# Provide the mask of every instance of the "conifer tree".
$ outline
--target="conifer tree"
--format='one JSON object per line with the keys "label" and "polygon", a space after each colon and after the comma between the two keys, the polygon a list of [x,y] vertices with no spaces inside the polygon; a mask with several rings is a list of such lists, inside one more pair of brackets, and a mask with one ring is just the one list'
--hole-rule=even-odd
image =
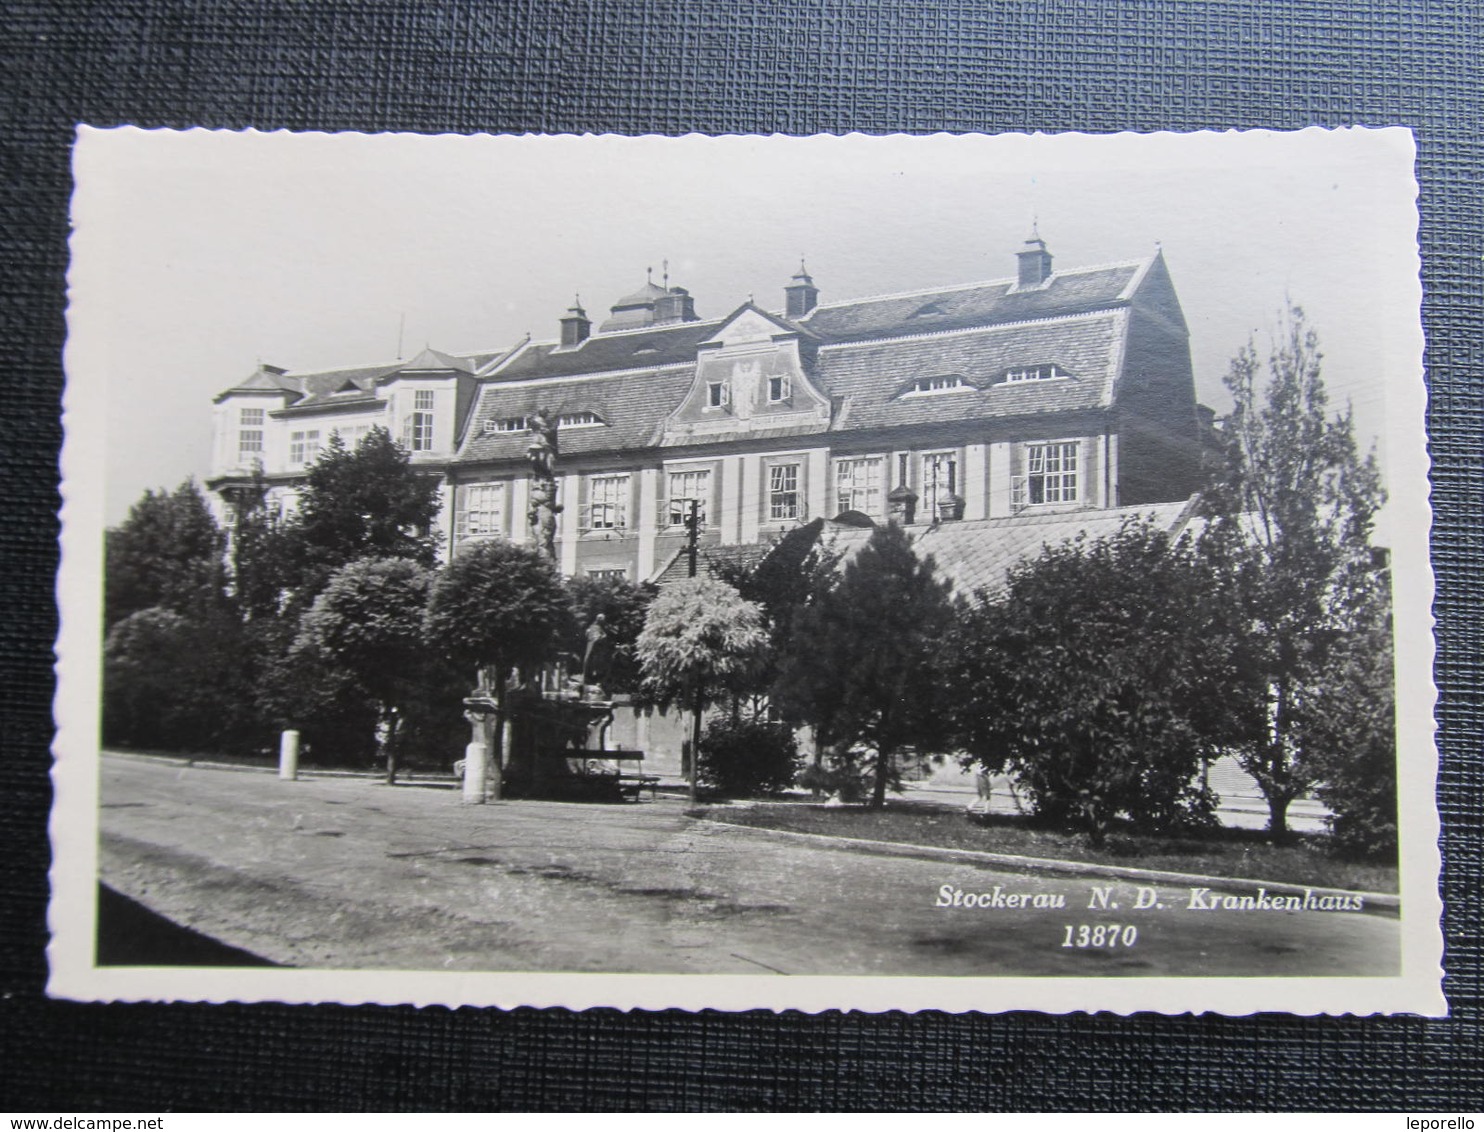
{"label": "conifer tree", "polygon": [[895,524],[876,530],[854,559],[847,563],[838,583],[822,592],[795,616],[789,655],[784,659],[774,693],[785,717],[809,723],[840,747],[863,745],[874,751],[871,804],[879,809],[898,771],[896,759],[905,746],[928,752],[942,749],[949,731],[950,697],[946,685],[944,643],[955,614],[948,582],[937,578],[932,557],[918,558],[901,528]]}

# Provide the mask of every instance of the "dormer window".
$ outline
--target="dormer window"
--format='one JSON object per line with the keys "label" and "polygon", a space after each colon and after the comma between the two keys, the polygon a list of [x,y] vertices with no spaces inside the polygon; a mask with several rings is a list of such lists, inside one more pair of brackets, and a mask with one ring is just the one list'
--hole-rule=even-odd
{"label": "dormer window", "polygon": [[727,383],[723,381],[716,381],[707,383],[706,409],[718,409],[725,408],[729,403],[729,392]]}
{"label": "dormer window", "polygon": [[524,416],[500,419],[487,419],[483,425],[483,434],[488,435],[502,433],[510,433],[523,432],[527,430],[527,420]]}
{"label": "dormer window", "polygon": [[1072,376],[1066,371],[1053,363],[1010,369],[1003,374],[1000,381],[1007,384],[1064,379]]}
{"label": "dormer window", "polygon": [[561,415],[558,419],[558,428],[579,428],[604,426],[605,422],[596,413],[588,411],[583,411]]}
{"label": "dormer window", "polygon": [[906,397],[932,395],[961,391],[971,391],[975,388],[960,374],[948,374],[915,379],[900,396]]}
{"label": "dormer window", "polygon": [[787,402],[791,396],[791,381],[787,375],[777,375],[768,377],[768,402],[774,404]]}

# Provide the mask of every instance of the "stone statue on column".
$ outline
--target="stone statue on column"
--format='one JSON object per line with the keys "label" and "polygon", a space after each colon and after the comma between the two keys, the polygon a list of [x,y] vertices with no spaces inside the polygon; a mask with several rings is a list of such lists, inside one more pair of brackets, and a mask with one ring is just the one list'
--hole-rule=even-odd
{"label": "stone statue on column", "polygon": [[556,559],[555,543],[557,523],[556,516],[564,509],[557,499],[556,467],[558,452],[558,427],[546,409],[538,409],[528,417],[527,426],[532,438],[526,452],[531,469],[531,485],[527,517],[532,537],[539,550],[552,560]]}

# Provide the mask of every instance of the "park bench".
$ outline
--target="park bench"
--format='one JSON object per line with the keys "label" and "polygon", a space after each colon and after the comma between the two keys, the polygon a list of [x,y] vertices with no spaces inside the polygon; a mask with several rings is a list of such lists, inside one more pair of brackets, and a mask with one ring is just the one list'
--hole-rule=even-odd
{"label": "park bench", "polygon": [[654,798],[660,780],[659,776],[626,769],[624,764],[643,764],[643,751],[592,749],[562,749],[547,751],[547,757],[565,759],[567,773],[559,780],[548,780],[551,793],[568,799],[601,800],[637,800],[644,789],[648,789]]}

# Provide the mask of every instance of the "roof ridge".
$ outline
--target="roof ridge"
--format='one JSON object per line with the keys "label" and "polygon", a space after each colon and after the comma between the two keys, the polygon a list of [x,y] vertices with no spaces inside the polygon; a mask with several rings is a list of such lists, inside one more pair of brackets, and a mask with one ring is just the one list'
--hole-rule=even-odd
{"label": "roof ridge", "polygon": [[[1013,287],[1019,281],[1013,275],[1000,278],[975,281],[962,284],[921,288],[906,291],[882,293],[818,304],[805,316],[797,321],[801,323],[809,322],[817,311],[857,305],[864,303],[991,287],[1002,284]],[[1053,272],[1050,279],[1107,270],[1120,267],[1136,267],[1142,265],[1149,257],[1076,267]]]}
{"label": "roof ridge", "polygon": [[497,374],[486,375],[481,385],[482,390],[500,389],[504,390],[524,385],[537,386],[548,386],[553,384],[602,378],[606,379],[645,371],[656,373],[687,368],[694,369],[696,365],[694,360],[659,364],[641,365],[624,368],[568,374],[540,375],[500,380]]}
{"label": "roof ridge", "polygon": [[285,376],[292,376],[298,378],[302,378],[341,373],[356,370],[363,370],[382,369],[393,370],[405,364],[405,360],[400,359],[395,362],[358,363],[336,366],[322,369],[302,370],[293,369],[285,371]]}
{"label": "roof ridge", "polygon": [[[706,326],[719,326],[726,322],[725,318],[691,320],[606,331],[595,332],[575,346],[564,349],[563,353],[575,353],[580,351],[586,344],[600,339],[605,340],[631,335],[662,333],[688,327],[699,328]],[[560,338],[546,339],[532,339],[526,344],[533,347],[549,346],[561,347]]]}
{"label": "roof ridge", "polygon": [[911,334],[888,334],[865,338],[822,342],[820,350],[835,350],[874,345],[886,342],[900,342],[960,335],[984,333],[1030,326],[1046,323],[1115,316],[1118,312],[1117,308],[1096,308],[1091,310],[1041,316],[1005,322],[980,323],[970,326],[918,332]]}

